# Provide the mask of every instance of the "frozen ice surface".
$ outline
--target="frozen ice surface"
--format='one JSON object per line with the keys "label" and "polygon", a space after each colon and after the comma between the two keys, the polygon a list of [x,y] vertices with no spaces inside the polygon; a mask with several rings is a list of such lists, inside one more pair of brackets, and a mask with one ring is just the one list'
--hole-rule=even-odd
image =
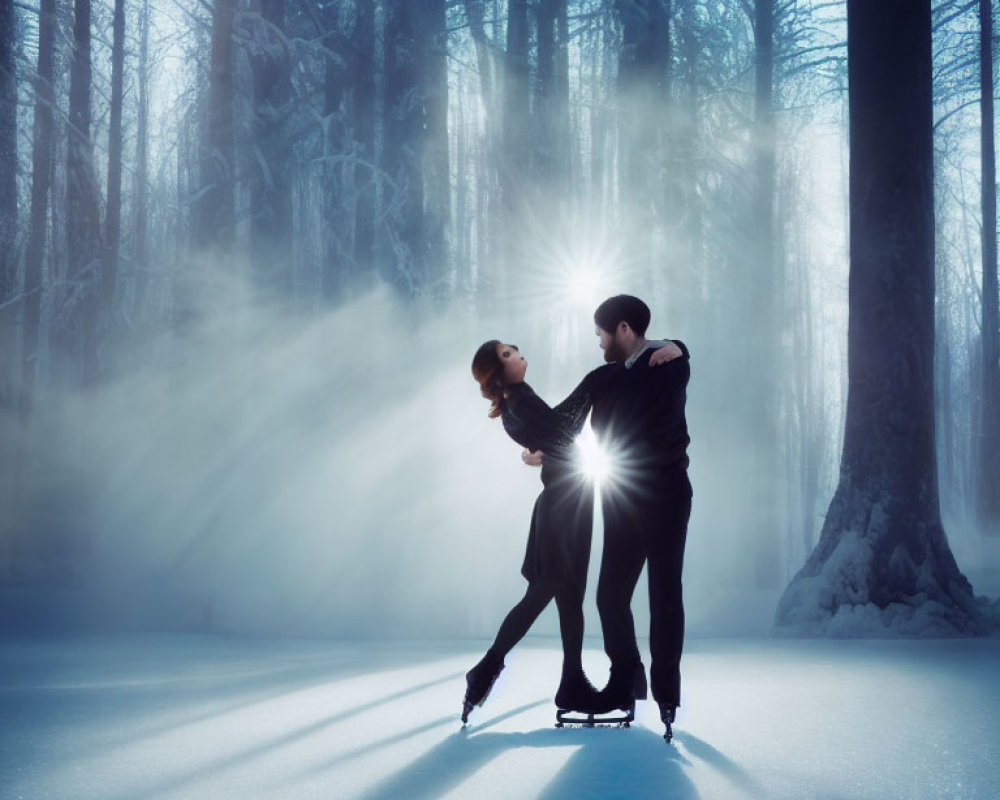
{"label": "frozen ice surface", "polygon": [[[367,643],[161,635],[7,640],[0,642],[0,796],[5,800],[166,800],[389,798],[613,798],[847,800],[996,800],[1000,795],[1000,639],[863,641],[694,639],[688,641],[684,662],[684,698],[673,747],[663,742],[654,703],[640,703],[632,729],[555,729],[552,700],[561,660],[557,640],[532,638],[516,648],[485,707],[474,709],[467,729],[459,721],[464,672],[480,657],[484,642]],[[597,641],[589,641],[584,663],[594,682],[604,681],[607,666]]]}

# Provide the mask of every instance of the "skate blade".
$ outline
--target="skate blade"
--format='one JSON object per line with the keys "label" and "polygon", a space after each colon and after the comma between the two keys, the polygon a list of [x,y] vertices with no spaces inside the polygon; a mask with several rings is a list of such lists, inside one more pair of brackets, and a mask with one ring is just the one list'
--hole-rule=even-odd
{"label": "skate blade", "polygon": [[597,714],[585,713],[571,710],[557,709],[555,727],[576,726],[590,728],[605,726],[630,727],[630,723],[634,720],[634,711],[628,710],[620,713],[604,714]]}
{"label": "skate blade", "polygon": [[482,707],[490,695],[496,683],[498,678],[504,667],[502,665],[492,680],[483,696],[478,702],[474,703],[468,699],[468,693],[463,701],[463,711],[461,717],[463,724],[467,724],[469,715],[472,709],[476,706]]}

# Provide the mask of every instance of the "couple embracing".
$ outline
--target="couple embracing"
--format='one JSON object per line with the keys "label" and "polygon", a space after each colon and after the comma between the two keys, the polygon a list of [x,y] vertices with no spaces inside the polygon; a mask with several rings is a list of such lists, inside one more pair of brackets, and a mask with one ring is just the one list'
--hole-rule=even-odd
{"label": "couple embracing", "polygon": [[[692,491],[687,475],[686,389],[690,373],[688,351],[681,342],[645,338],[651,311],[639,298],[620,294],[601,303],[593,316],[606,364],[589,373],[563,402],[550,407],[524,381],[527,362],[515,346],[492,339],[479,347],[471,371],[491,405],[489,416],[501,418],[506,433],[525,448],[524,461],[541,466],[542,490],[534,506],[522,574],[529,583],[524,596],[507,615],[486,655],[468,673],[462,719],[485,701],[504,664],[504,658],[553,598],[557,604],[563,650],[562,675],[555,699],[560,722],[567,712],[578,712],[591,722],[602,722],[601,716],[623,710],[631,720],[636,699],[647,698],[646,673],[637,644],[630,602],[644,563],[648,565],[650,624],[650,685],[669,739],[680,696],[680,662],[684,631],[681,574]],[[596,599],[611,673],[606,686],[599,691],[586,679],[581,660],[584,627],[583,602],[590,554],[593,515],[592,488],[577,463],[573,447],[589,412],[592,428],[602,448],[613,455],[614,476],[600,485],[605,537]]]}

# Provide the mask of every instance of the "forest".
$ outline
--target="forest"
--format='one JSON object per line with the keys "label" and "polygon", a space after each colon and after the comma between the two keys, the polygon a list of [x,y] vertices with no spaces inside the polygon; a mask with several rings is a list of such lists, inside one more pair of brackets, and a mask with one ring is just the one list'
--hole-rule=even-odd
{"label": "forest", "polygon": [[838,636],[987,634],[998,629],[1000,584],[1000,356],[995,147],[997,12],[986,0],[301,0],[0,0],[0,595],[0,628],[110,626],[337,634],[483,635],[511,592],[537,479],[492,424],[467,370],[474,348],[490,337],[521,343],[534,387],[555,402],[600,361],[591,314],[602,298],[625,291],[643,297],[654,311],[650,335],[684,340],[693,355],[688,411],[695,496],[685,576],[692,630]]}

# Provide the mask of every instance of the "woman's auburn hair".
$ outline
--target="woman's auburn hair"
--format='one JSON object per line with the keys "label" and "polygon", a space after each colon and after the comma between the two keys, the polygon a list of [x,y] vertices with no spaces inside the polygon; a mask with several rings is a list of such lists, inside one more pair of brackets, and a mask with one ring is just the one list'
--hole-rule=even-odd
{"label": "woman's auburn hair", "polygon": [[501,412],[500,404],[503,398],[504,388],[503,378],[504,372],[503,364],[498,354],[497,349],[501,342],[493,338],[482,344],[476,352],[472,362],[472,375],[479,385],[482,396],[492,402],[488,415],[491,419],[500,416]]}

